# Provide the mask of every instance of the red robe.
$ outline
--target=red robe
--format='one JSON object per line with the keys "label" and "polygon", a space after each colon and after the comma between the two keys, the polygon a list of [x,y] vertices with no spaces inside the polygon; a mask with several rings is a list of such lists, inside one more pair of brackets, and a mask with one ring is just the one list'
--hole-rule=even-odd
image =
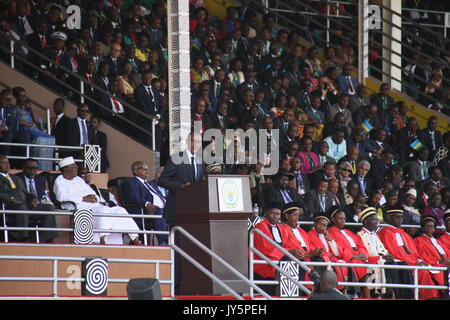
{"label": "red robe", "polygon": [[[272,244],[267,241],[267,240],[257,233],[254,233],[254,247],[258,250],[268,258],[273,261],[279,261],[285,254],[279,250]],[[267,264],[254,264],[254,271],[259,275],[264,278],[275,278],[275,269],[271,266]],[[271,239],[274,240],[270,228],[272,224],[266,219],[256,225],[255,228],[259,229]],[[286,242],[289,237],[286,228],[281,228],[281,225],[277,225],[282,241],[281,247],[282,245],[284,247],[285,240]],[[256,260],[264,260],[255,253],[253,258]]]}
{"label": "red robe", "polygon": [[[340,231],[337,227],[333,226],[328,229],[329,234],[338,245],[339,254],[338,258],[346,262],[353,263],[365,263],[360,260],[354,259],[351,257],[356,254],[363,254],[369,256],[368,252],[360,238],[350,231],[346,229],[342,229],[354,242],[356,246],[355,250],[351,247],[350,243],[344,235]],[[367,274],[367,268],[360,267],[362,268],[353,268],[359,281]]]}
{"label": "red robe", "polygon": [[[421,259],[413,239],[402,229],[390,226],[381,228],[378,234],[379,237],[388,251],[393,255],[395,259],[403,261],[411,265],[416,265]],[[428,270],[419,270],[418,275],[418,282],[422,285],[435,285]],[[438,291],[433,289],[421,289],[419,292],[420,299],[438,298]],[[397,243],[396,234],[400,234],[406,247],[410,253],[406,253],[405,249]]]}
{"label": "red robe", "polygon": [[[438,263],[442,258],[437,249],[432,243],[430,238],[425,235],[420,236],[414,239],[417,249],[424,262],[432,266],[438,266],[440,267],[444,265]],[[444,285],[444,272],[442,271],[438,273],[432,274],[431,273],[431,277],[440,285]],[[449,257],[444,253],[443,257],[446,258]]]}
{"label": "red robe", "polygon": [[438,242],[443,248],[446,253],[447,257],[450,257],[450,233],[446,232],[441,236],[439,237]]}
{"label": "red robe", "polygon": [[[312,249],[320,248],[324,249],[323,250],[322,256],[325,262],[341,262],[333,253],[330,247],[327,248],[320,239],[319,234],[313,227],[308,233],[310,244]],[[348,269],[345,267],[334,267],[334,271],[336,272],[337,276],[338,282],[343,282],[348,280]],[[338,289],[342,289],[343,287],[339,285]]]}

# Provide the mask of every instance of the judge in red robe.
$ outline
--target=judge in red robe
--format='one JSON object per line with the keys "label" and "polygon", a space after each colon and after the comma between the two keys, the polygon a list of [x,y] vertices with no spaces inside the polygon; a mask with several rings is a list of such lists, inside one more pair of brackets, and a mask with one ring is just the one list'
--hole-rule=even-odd
{"label": "judge in red robe", "polygon": [[445,233],[439,237],[438,241],[439,245],[443,248],[446,253],[447,257],[450,257],[450,209],[447,209],[445,214],[443,217],[444,225],[446,229]]}
{"label": "judge in red robe", "polygon": [[[314,215],[314,224],[312,229],[307,233],[308,235],[311,247],[316,249],[317,248],[322,249],[322,257],[325,262],[345,262],[337,258],[339,254],[338,249],[336,242],[332,239],[328,232],[327,228],[330,223],[330,219],[323,213],[318,213]],[[344,282],[348,280],[348,268],[344,267],[328,267],[327,270],[333,270],[337,273],[338,282]],[[338,287],[339,290],[343,289],[343,285]]]}
{"label": "judge in red robe", "polygon": [[[281,228],[279,223],[282,205],[276,202],[271,202],[267,204],[265,213],[266,217],[262,222],[259,223],[254,227],[260,230],[271,239],[283,247],[289,237],[286,228]],[[274,245],[257,233],[254,233],[254,248],[258,250],[269,259],[273,261],[281,261],[285,254],[274,246]],[[275,280],[275,269],[268,264],[254,264],[254,274],[255,280]],[[261,289],[265,290],[270,295],[275,295],[275,287],[272,285],[260,285]],[[254,256],[254,260],[263,260],[260,256],[255,253]]]}
{"label": "judge in red robe", "polygon": [[[415,244],[417,248],[419,254],[422,258],[425,263],[431,266],[439,266],[437,267],[447,266],[450,264],[450,260],[445,251],[439,244],[434,237],[436,231],[436,227],[438,222],[434,216],[423,216],[421,220],[421,224],[423,235],[414,239]],[[444,285],[444,271],[435,271],[430,273],[432,278],[438,285]]]}
{"label": "judge in red robe", "polygon": [[[391,226],[384,227],[379,231],[378,235],[384,246],[392,255],[395,259],[405,262],[410,265],[426,265],[420,256],[413,240],[404,230],[400,228],[403,222],[403,209],[400,207],[385,207],[384,221]],[[435,285],[428,270],[418,270],[418,282],[422,285]],[[438,291],[433,289],[419,289],[419,299],[429,299],[438,298]]]}
{"label": "judge in red robe", "polygon": [[[330,214],[332,225],[328,230],[329,234],[337,244],[339,252],[338,258],[349,263],[368,263],[368,252],[360,237],[357,236],[350,231],[344,228],[345,224],[345,212],[341,210],[338,206],[333,206],[330,210]],[[351,269],[353,270],[356,276],[356,281],[364,282],[367,274],[367,267],[356,268],[352,267]],[[370,294],[368,287],[362,287],[364,297],[369,298]]]}
{"label": "judge in red robe", "polygon": [[[312,248],[309,239],[308,233],[301,228],[298,227],[299,216],[304,213],[304,209],[300,202],[292,202],[285,205],[281,215],[281,219],[284,224],[279,226],[281,228],[285,228],[286,232],[289,236],[284,245],[285,248],[295,253],[296,258],[302,261],[319,261],[323,262],[322,254],[323,250],[322,248]],[[310,281],[309,274],[306,274],[300,266],[300,279],[306,281]],[[311,267],[309,268],[314,269],[319,272],[325,268]]]}

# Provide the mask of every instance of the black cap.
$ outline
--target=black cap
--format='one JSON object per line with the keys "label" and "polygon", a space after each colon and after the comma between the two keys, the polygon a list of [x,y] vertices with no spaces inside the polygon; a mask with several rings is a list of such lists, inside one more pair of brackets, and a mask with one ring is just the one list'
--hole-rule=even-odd
{"label": "black cap", "polygon": [[424,216],[422,216],[421,219],[420,224],[423,228],[424,223],[427,221],[433,221],[434,225],[436,226],[437,224],[437,220],[434,216],[428,215]]}
{"label": "black cap", "polygon": [[266,211],[272,209],[279,209],[281,212],[282,208],[282,204],[278,202],[274,201],[268,201],[270,202],[266,203],[265,208]]}
{"label": "black cap", "polygon": [[289,178],[289,180],[293,179],[295,176],[294,174],[285,169],[280,169],[276,175],[277,178],[279,178],[283,176],[285,176]]}
{"label": "black cap", "polygon": [[298,201],[293,201],[295,202],[291,202],[284,205],[282,209],[282,214],[286,213],[300,209],[304,209],[302,203]]}
{"label": "black cap", "polygon": [[330,224],[330,220],[327,214],[322,212],[318,212],[314,214],[313,219],[315,221],[319,219],[323,219],[327,220],[328,224]]}

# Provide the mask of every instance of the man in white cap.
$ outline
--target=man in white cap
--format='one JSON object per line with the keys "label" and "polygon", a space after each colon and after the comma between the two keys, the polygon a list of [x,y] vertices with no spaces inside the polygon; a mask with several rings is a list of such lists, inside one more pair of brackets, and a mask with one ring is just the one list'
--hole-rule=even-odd
{"label": "man in white cap", "polygon": [[[73,157],[68,157],[61,160],[59,164],[62,174],[56,178],[54,185],[54,192],[57,200],[61,202],[70,201],[75,203],[78,209],[88,209],[95,213],[127,214],[127,212],[123,207],[117,206],[113,208],[99,202],[99,198],[92,189],[82,178],[77,176],[78,168],[74,161]],[[100,217],[96,216],[93,221],[94,225],[94,229],[106,230],[100,233],[94,233],[94,242],[102,244],[123,244],[122,233],[109,233],[107,230],[121,229],[126,230],[134,230],[139,231],[138,227],[132,218],[108,217]],[[133,243],[139,245],[140,243],[137,233],[128,234]]]}
{"label": "man in white cap", "polygon": [[407,191],[404,196],[403,204],[404,216],[404,224],[408,225],[420,225],[421,214],[420,213],[418,208],[414,207],[415,201],[416,203],[417,193],[416,189],[411,188]]}

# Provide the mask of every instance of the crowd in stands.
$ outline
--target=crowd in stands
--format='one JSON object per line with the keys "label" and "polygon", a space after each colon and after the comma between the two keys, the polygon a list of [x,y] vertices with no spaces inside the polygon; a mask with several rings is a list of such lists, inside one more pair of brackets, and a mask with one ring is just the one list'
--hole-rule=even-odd
{"label": "crowd in stands", "polygon": [[[238,163],[215,166],[216,171],[226,174],[249,174],[253,206],[268,214],[278,208],[278,217],[267,217],[260,225],[278,242],[285,244],[286,239],[295,244],[299,234],[308,231],[297,250],[308,249],[298,256],[307,259],[318,257],[332,261],[372,261],[369,247],[356,234],[361,228],[350,226],[342,233],[345,222],[364,222],[362,216],[393,225],[395,229],[378,236],[386,251],[378,256],[386,260],[408,263],[447,264],[448,246],[438,262],[426,262],[419,238],[448,235],[448,211],[450,207],[450,132],[440,132],[436,115],[429,117],[426,126],[419,127],[418,119],[409,116],[407,103],[392,99],[390,85],[382,82],[378,92],[369,95],[367,88],[354,77],[355,50],[348,40],[333,36],[330,45],[322,48],[311,34],[310,18],[299,16],[301,28],[288,30],[276,25],[273,14],[262,14],[249,6],[249,1],[242,1],[242,7],[228,7],[223,21],[211,16],[207,9],[192,2],[190,12],[192,121],[201,121],[203,129],[263,129],[270,141],[273,128],[280,131],[280,140],[276,143],[280,153],[279,173],[273,176],[263,175],[270,158],[259,159],[259,164]],[[24,64],[21,69],[68,99],[79,102],[79,79],[55,66],[62,66],[85,79],[83,90],[89,99],[78,106],[76,119],[71,119],[64,115],[64,99],[57,99],[54,104],[55,115],[51,135],[47,134],[28,103],[25,89],[3,90],[1,94],[1,142],[15,141],[78,146],[88,143],[102,145],[102,172],[108,168],[106,136],[97,129],[102,120],[146,143],[150,141],[126,119],[151,133],[151,118],[156,122],[157,150],[161,151],[161,164],[168,160],[167,41],[167,15],[164,1],[79,1],[11,0],[0,7],[1,46],[8,48],[8,36],[21,41],[49,59],[44,59],[18,45],[17,51],[38,67],[39,71]],[[415,25],[407,28],[402,41],[409,51],[404,67],[406,91],[413,99],[437,111],[448,113],[448,109],[436,105],[431,96],[445,104],[448,100],[448,52],[419,42],[421,29]],[[136,180],[123,188],[133,193],[119,197],[152,213],[162,214],[167,190],[160,190],[156,183],[146,186],[148,165],[138,161],[131,168]],[[280,218],[290,221],[283,208],[293,203],[301,211],[294,220],[314,221],[314,228],[303,226],[293,233],[295,239],[277,224]],[[64,16],[67,5],[82,3],[82,26],[80,30],[68,30]],[[416,225],[406,229],[401,236],[413,257],[397,255],[395,238],[401,224]],[[348,271],[358,282],[366,278],[367,268],[337,271],[338,277],[348,277]],[[442,280],[423,271],[420,276],[421,284]],[[447,47],[447,39],[426,38],[440,48]],[[351,252],[344,256],[333,253],[327,242],[335,240],[338,252]],[[21,205],[37,208],[31,197],[22,199]],[[10,153],[9,147],[1,146],[2,164]],[[251,146],[242,141],[237,147],[248,153]],[[146,198],[148,191],[159,199],[158,205]],[[20,183],[2,179],[6,189]],[[372,236],[378,229],[366,225],[366,231]],[[437,297],[437,293],[425,290],[424,297]],[[273,276],[270,271],[259,275],[264,279]],[[72,85],[76,90],[67,90],[61,82]],[[32,190],[24,184],[23,189],[28,195]],[[434,225],[433,233],[427,225],[430,220]],[[377,278],[388,276],[374,272]],[[135,223],[143,229],[142,220]],[[165,223],[156,230],[168,228]],[[362,215],[369,207],[370,215]],[[400,223],[392,221],[402,216]],[[143,118],[136,109],[148,116]],[[446,225],[447,231],[437,228]],[[312,44],[305,47],[305,39]],[[67,153],[67,157],[80,155]],[[60,82],[49,75],[54,74]]]}

